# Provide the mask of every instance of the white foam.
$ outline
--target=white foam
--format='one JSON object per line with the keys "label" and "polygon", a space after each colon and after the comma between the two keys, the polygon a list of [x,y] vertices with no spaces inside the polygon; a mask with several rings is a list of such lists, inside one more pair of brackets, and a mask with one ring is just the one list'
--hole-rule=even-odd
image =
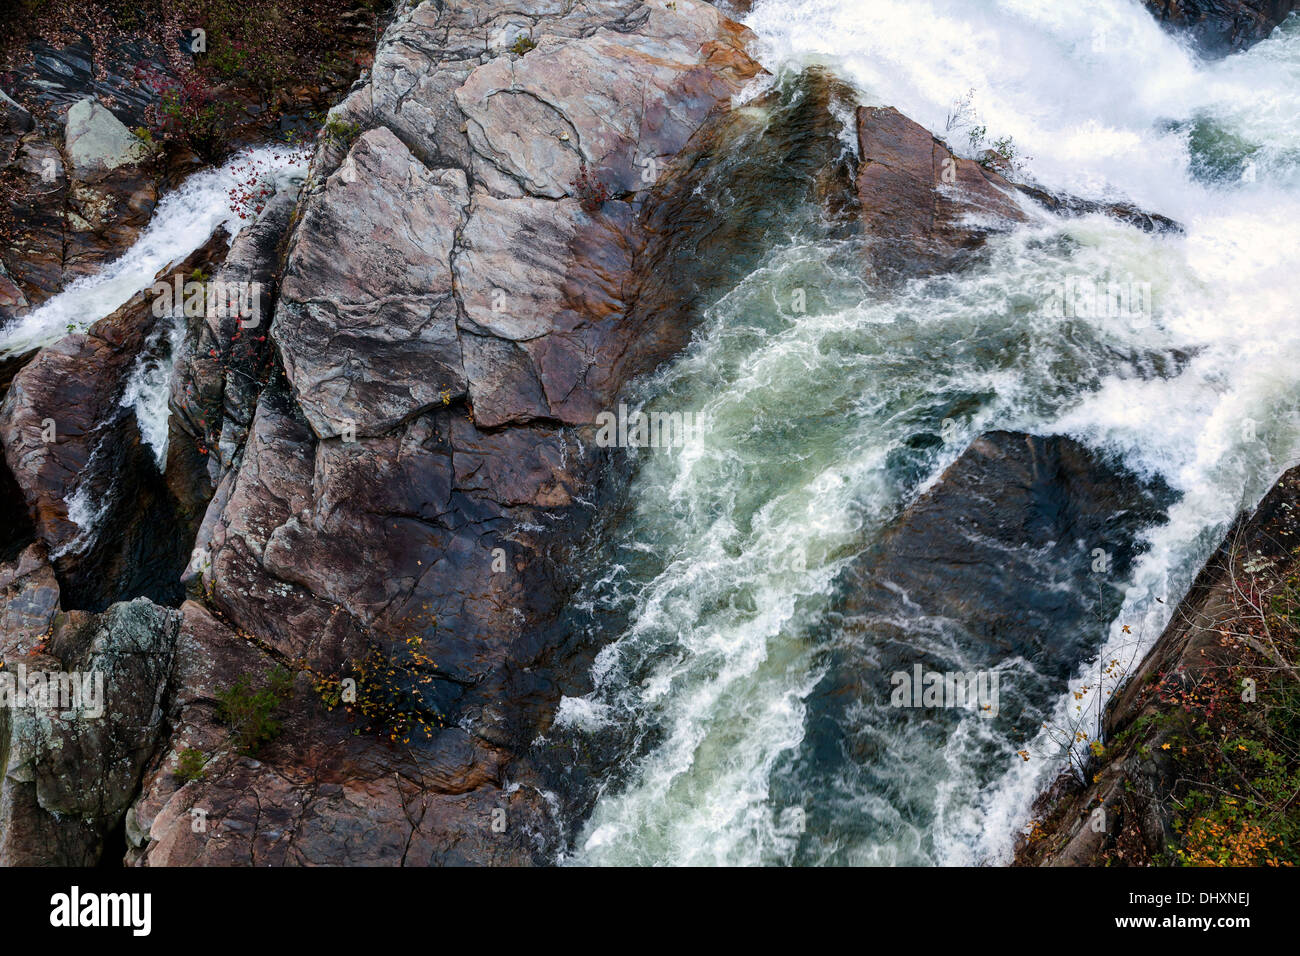
{"label": "white foam", "polygon": [[[891,755],[879,768],[898,795],[873,790],[850,766],[818,799],[840,824],[865,819],[878,824],[868,838],[841,827],[795,840],[788,825],[793,757],[803,741],[804,699],[817,680],[826,606],[837,571],[904,505],[884,466],[915,428],[908,418],[936,394],[984,395],[974,416],[959,416],[953,440],[931,454],[913,493],[924,491],[975,435],[994,427],[1071,434],[1145,474],[1162,476],[1181,495],[1166,524],[1152,531],[1102,655],[1136,662],[1238,508],[1255,502],[1300,448],[1300,325],[1294,322],[1294,252],[1300,232],[1300,34],[1294,23],[1247,53],[1206,64],[1158,26],[1136,0],[1101,0],[1083,7],[1046,0],[760,0],[746,22],[760,35],[760,60],[777,69],[826,62],[858,86],[865,102],[894,105],[941,136],[952,101],[970,89],[989,138],[1013,136],[1029,177],[1090,198],[1125,198],[1184,223],[1185,236],[1150,235],[1098,216],[1063,223],[1046,216],[991,244],[989,268],[912,286],[887,302],[858,294],[833,242],[782,247],[716,306],[692,349],[651,385],[656,409],[698,412],[703,441],[679,455],[646,458],[632,492],[636,508],[621,545],[628,565],[598,578],[581,600],[628,609],[630,625],[596,660],[592,701],[608,708],[602,716],[653,729],[656,744],[632,758],[622,783],[603,792],[573,849],[578,862],[722,863],[807,862],[968,863],[1004,861],[1035,794],[1062,764],[1043,755],[1025,763],[1015,749],[1049,753],[1049,741],[992,740],[992,724],[971,716],[937,750],[929,740],[880,737],[868,708],[850,709],[846,733],[866,735]],[[1150,282],[1154,309],[1146,323],[1111,316],[1052,320],[1037,308],[1047,290],[1073,275]],[[1249,145],[1257,160],[1253,181],[1204,182],[1193,179],[1188,124],[1207,121]],[[832,300],[801,315],[789,310],[789,290],[803,285]],[[1005,662],[1004,701],[1018,680],[1037,680],[1024,662]],[[894,802],[929,806],[933,823],[917,827]],[[1046,716],[1069,721],[1074,697],[1065,693]],[[1004,772],[979,761],[989,752],[1006,754]],[[1096,663],[1080,661],[1079,683]]]}
{"label": "white foam", "polygon": [[261,178],[280,182],[302,173],[306,165],[301,151],[281,146],[264,146],[241,152],[221,167],[192,174],[177,190],[163,197],[140,237],[125,253],[93,275],[80,278],[30,312],[0,329],[0,358],[24,354],[56,340],[71,331],[82,331],[98,320],[110,314],[151,283],[157,273],[170,264],[180,262],[207,240],[218,226],[226,226],[232,237],[244,223],[231,196]]}

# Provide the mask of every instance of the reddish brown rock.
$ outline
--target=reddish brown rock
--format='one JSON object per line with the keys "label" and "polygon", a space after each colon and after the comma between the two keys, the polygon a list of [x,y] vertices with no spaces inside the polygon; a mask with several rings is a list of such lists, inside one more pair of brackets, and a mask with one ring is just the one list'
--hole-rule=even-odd
{"label": "reddish brown rock", "polygon": [[862,220],[868,244],[869,269],[876,278],[886,282],[960,268],[991,234],[1006,229],[1027,218],[1010,194],[1010,185],[1002,176],[971,160],[955,156],[938,138],[891,107],[883,108],[860,107],[856,116],[860,158],[856,182]]}

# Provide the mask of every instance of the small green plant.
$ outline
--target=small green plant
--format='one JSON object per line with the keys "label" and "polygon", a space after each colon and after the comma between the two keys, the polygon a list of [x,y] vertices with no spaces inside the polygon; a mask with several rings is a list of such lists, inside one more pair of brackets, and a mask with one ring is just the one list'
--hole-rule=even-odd
{"label": "small green plant", "polygon": [[536,42],[528,36],[520,35],[509,49],[509,52],[521,57],[530,51],[536,48]]}
{"label": "small green plant", "polygon": [[334,144],[347,149],[361,133],[360,124],[346,122],[336,117],[330,117],[323,126],[325,138]]}
{"label": "small green plant", "polygon": [[202,752],[194,748],[186,748],[179,753],[175,774],[178,778],[187,783],[203,779],[207,759]]}
{"label": "small green plant", "polygon": [[255,691],[247,674],[241,675],[233,685],[217,692],[219,719],[233,730],[237,748],[242,754],[252,755],[263,745],[278,736],[282,729],[282,725],[276,714],[283,702],[289,698],[294,677],[287,669],[277,666],[267,673],[264,687]]}
{"label": "small green plant", "polygon": [[[985,158],[981,160],[981,164],[987,166],[996,164],[998,160],[1013,168],[1017,166],[1018,149],[1010,135],[993,140],[990,150],[985,153]],[[995,154],[990,157],[989,153]]]}
{"label": "small green plant", "polygon": [[132,132],[140,141],[146,157],[153,157],[157,156],[163,152],[163,145],[155,138],[152,130],[145,126],[137,126],[132,128]]}

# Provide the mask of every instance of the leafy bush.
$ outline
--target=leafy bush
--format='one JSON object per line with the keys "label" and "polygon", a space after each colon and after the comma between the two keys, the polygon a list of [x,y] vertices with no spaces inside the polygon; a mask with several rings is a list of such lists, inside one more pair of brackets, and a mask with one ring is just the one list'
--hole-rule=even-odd
{"label": "leafy bush", "polygon": [[159,99],[146,111],[150,143],[172,144],[187,148],[205,159],[218,159],[226,149],[237,107],[221,100],[205,75],[198,70],[190,70],[178,78],[163,73],[149,64],[141,63],[136,66],[135,77],[144,87],[157,95]]}
{"label": "leafy bush", "polygon": [[522,56],[537,47],[536,42],[528,36],[520,35],[509,49],[509,51],[517,56]]}
{"label": "leafy bush", "polygon": [[443,715],[431,700],[429,694],[437,665],[422,649],[422,637],[413,637],[388,650],[374,647],[340,677],[323,678],[316,683],[316,690],[329,710],[341,707],[362,724],[356,732],[376,734],[393,742],[409,743],[413,733],[428,739],[445,723]]}
{"label": "leafy bush", "polygon": [[359,124],[346,122],[335,117],[330,117],[323,127],[325,137],[333,143],[344,148],[348,148],[360,134],[361,130]]}

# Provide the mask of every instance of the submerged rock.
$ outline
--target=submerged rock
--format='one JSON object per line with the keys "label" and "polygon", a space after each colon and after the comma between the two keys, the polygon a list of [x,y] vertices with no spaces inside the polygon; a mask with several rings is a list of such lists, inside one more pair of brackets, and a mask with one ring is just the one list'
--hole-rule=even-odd
{"label": "submerged rock", "polygon": [[[823,676],[806,700],[805,735],[783,781],[820,794],[811,812],[831,814],[808,832],[823,834],[802,848],[809,860],[835,859],[864,843],[888,848],[908,839],[932,840],[943,804],[912,785],[916,766],[928,759],[951,759],[954,745],[974,786],[1003,775],[1017,748],[1038,732],[1080,661],[1098,646],[1123,597],[1120,587],[1141,549],[1141,532],[1161,521],[1172,496],[1163,484],[1143,481],[1066,437],[993,432],[981,436],[864,552],[841,573],[821,640]],[[841,795],[887,792],[893,794],[888,806],[869,808],[840,804]],[[971,696],[925,698],[922,690],[936,680],[938,689],[959,686]]]}
{"label": "submerged rock", "polygon": [[915,616],[953,622],[960,629],[960,645],[988,663],[1020,655],[1040,669],[1064,678],[1096,638],[1087,618],[1098,614],[1107,621],[1119,595],[1111,583],[1099,588],[1095,562],[1105,556],[1105,582],[1124,581],[1138,552],[1138,533],[1160,520],[1173,497],[1161,483],[1147,484],[1065,436],[1040,437],[1010,432],[989,432],[976,440],[841,579],[846,595],[839,613],[849,627],[869,640],[875,659],[896,658],[900,664],[923,659],[899,622]]}

